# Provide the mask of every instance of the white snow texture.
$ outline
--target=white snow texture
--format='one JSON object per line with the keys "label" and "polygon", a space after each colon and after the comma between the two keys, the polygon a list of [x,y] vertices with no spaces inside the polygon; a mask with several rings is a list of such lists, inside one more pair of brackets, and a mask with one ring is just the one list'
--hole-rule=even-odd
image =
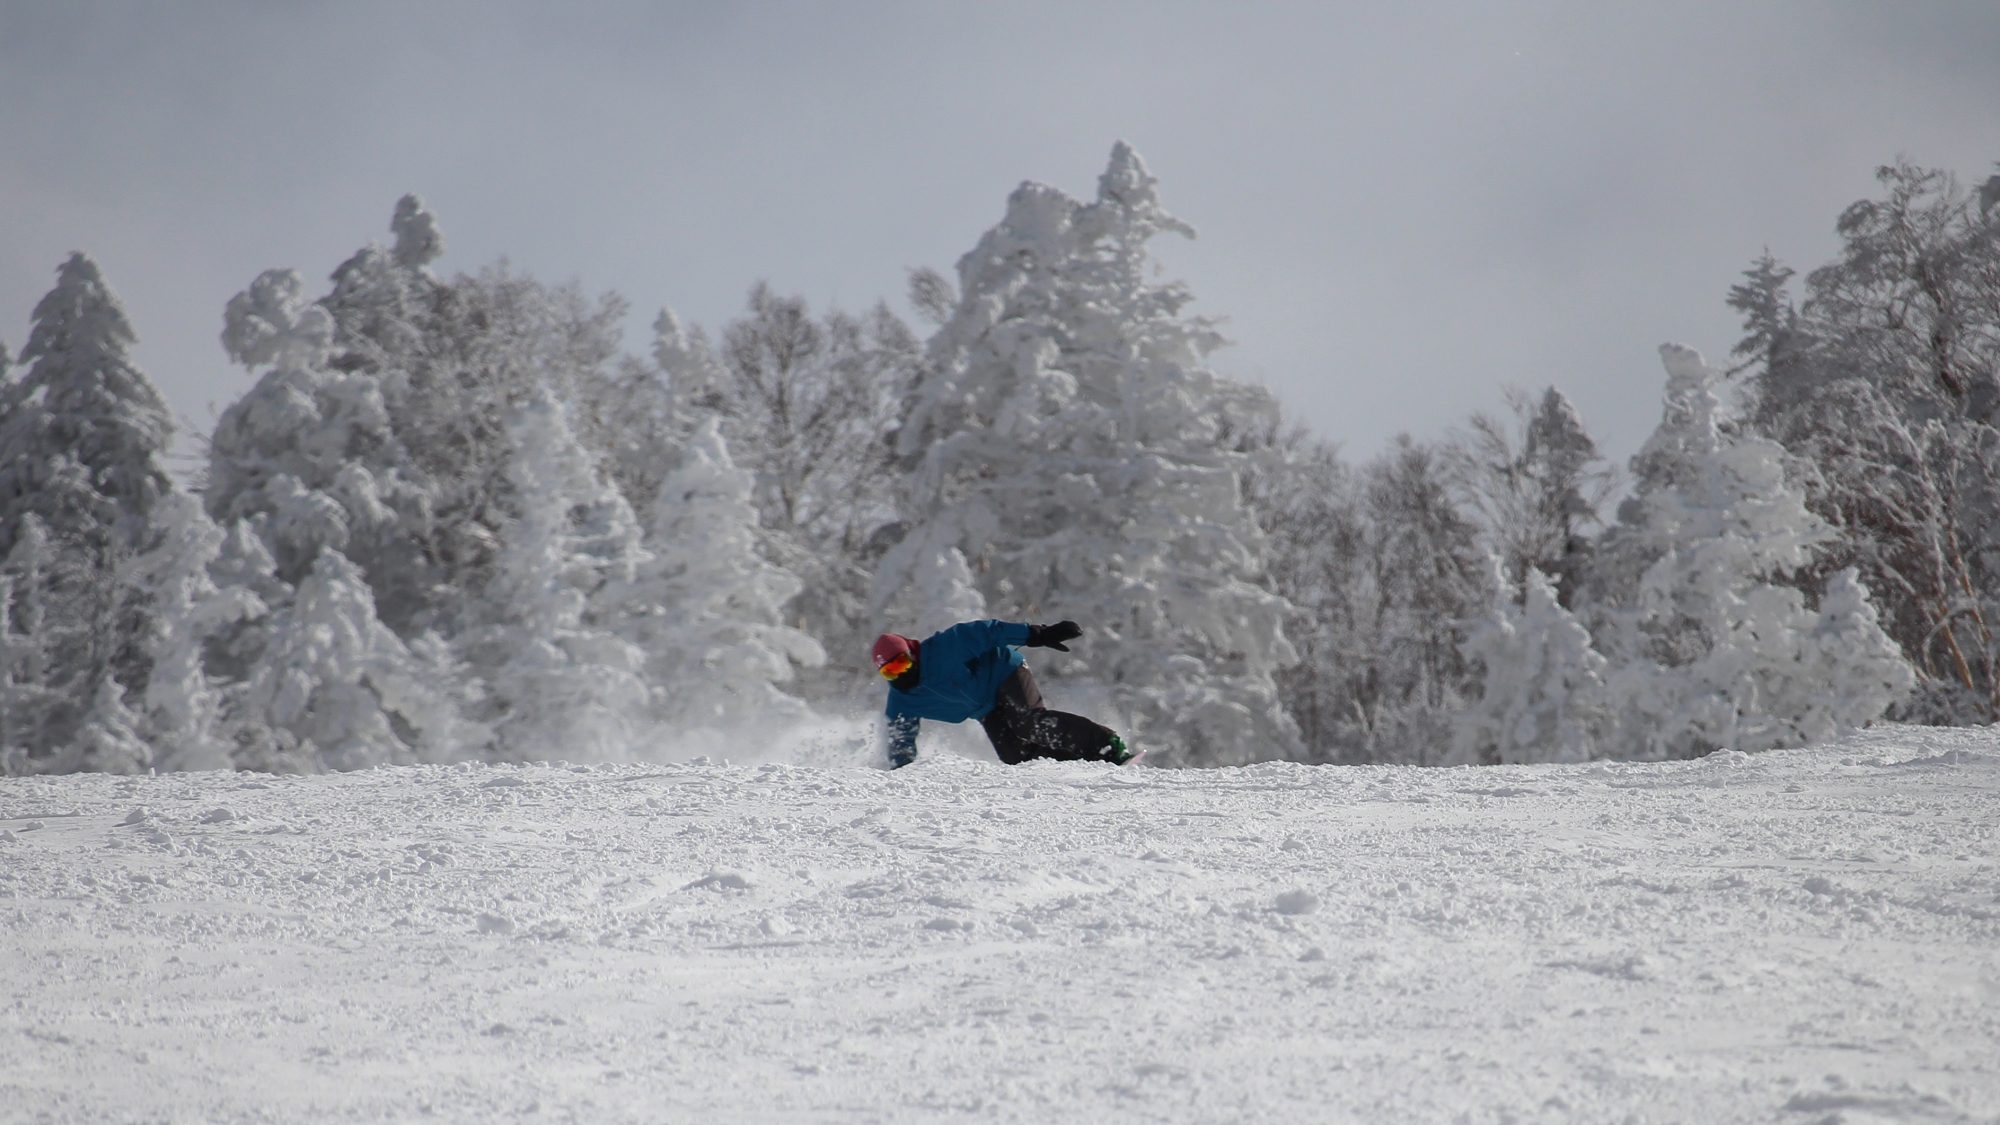
{"label": "white snow texture", "polygon": [[1180,772],[1041,762],[1015,768],[939,755],[892,774],[865,766],[859,733],[832,729],[778,741],[765,752],[808,764],[415,766],[292,778],[226,772],[0,778],[0,1118],[36,1122],[167,1121],[1304,1122],[1988,1122],[2000,1117],[2000,1038],[1991,1001],[2000,978],[2000,736],[1992,730],[1881,727],[1820,747],[1676,762],[1436,768],[1266,765]]}

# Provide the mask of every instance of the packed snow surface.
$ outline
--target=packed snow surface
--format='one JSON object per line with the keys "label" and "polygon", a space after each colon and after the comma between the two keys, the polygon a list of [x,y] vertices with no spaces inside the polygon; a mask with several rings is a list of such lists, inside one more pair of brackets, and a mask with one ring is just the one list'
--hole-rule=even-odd
{"label": "packed snow surface", "polygon": [[1434,769],[1276,765],[1186,771],[1043,763],[1010,768],[945,753],[893,774],[803,749],[784,763],[390,768],[338,775],[69,776],[0,780],[0,1112],[7,1121],[772,1121],[1939,1122],[2000,1120],[2000,734],[1881,727],[1824,747],[1668,763]]}

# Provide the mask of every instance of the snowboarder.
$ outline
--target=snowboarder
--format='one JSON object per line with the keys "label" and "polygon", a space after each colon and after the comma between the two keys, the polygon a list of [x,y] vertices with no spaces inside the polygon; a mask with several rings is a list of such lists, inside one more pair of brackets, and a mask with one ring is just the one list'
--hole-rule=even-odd
{"label": "snowboarder", "polygon": [[1138,757],[1114,731],[1084,717],[1046,708],[1034,679],[1015,647],[1047,647],[1067,652],[1065,641],[1082,636],[1082,628],[1071,620],[1043,626],[984,619],[951,626],[920,641],[892,633],[879,636],[872,649],[875,666],[890,685],[887,704],[888,756],[892,769],[914,762],[919,719],[956,723],[978,718],[1003,763],[1016,764],[1034,758],[1105,761],[1122,765]]}

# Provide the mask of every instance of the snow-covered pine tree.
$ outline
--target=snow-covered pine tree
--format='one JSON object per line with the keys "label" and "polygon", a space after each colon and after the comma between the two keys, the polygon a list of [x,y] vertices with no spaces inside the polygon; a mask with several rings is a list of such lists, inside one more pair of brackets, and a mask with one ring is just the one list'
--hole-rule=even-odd
{"label": "snow-covered pine tree", "polygon": [[1457,764],[1482,764],[1586,761],[1602,754],[1613,732],[1605,679],[1607,662],[1593,647],[1588,630],[1561,605],[1554,584],[1533,565],[1527,569],[1518,604],[1497,556],[1490,580],[1497,594],[1488,618],[1472,629],[1462,647],[1466,658],[1484,667],[1483,694],[1456,717],[1451,759]]}
{"label": "snow-covered pine tree", "polygon": [[374,765],[449,760],[477,751],[483,730],[458,720],[452,696],[452,671],[414,653],[375,616],[373,595],[358,567],[332,548],[324,548],[286,606],[273,615],[244,689],[232,708],[233,758],[239,768],[285,773],[356,769]]}
{"label": "snow-covered pine tree", "polygon": [[53,743],[48,733],[67,700],[62,683],[51,679],[60,618],[51,621],[46,604],[53,590],[48,571],[52,561],[48,537],[39,519],[30,512],[20,520],[12,550],[0,562],[0,773],[10,777],[32,771],[36,758],[32,752]]}
{"label": "snow-covered pine tree", "polygon": [[261,515],[252,519],[238,519],[227,525],[215,556],[205,568],[219,591],[230,597],[242,590],[264,607],[264,612],[223,625],[203,648],[203,666],[219,690],[217,733],[234,768],[274,772],[281,768],[301,768],[296,752],[296,737],[283,727],[273,725],[251,693],[279,627],[287,621],[283,611],[293,603],[296,587],[276,576],[277,564],[268,545],[269,535],[260,528],[269,518]]}
{"label": "snow-covered pine tree", "polygon": [[[1724,431],[1714,388],[1719,376],[1694,350],[1670,343],[1660,349],[1668,374],[1663,422],[1632,462],[1637,490],[1598,558],[1605,573],[1594,609],[1598,645],[1615,663],[1608,681],[1619,709],[1625,757],[1693,757],[1721,747],[1751,750],[1796,745],[1877,716],[1847,712],[1829,721],[1823,698],[1831,668],[1851,660],[1855,679],[1896,681],[1880,664],[1880,644],[1868,644],[1866,616],[1836,603],[1839,623],[1825,631],[1798,589],[1775,581],[1806,566],[1830,533],[1785,476],[1783,448],[1767,439]],[[1837,636],[1844,652],[1823,651],[1819,638]],[[1622,587],[1619,579],[1636,572],[1636,581]]]}
{"label": "snow-covered pine tree", "polygon": [[[443,247],[435,219],[411,196],[395,210],[393,248],[366,247],[335,271],[333,292],[315,303],[291,271],[269,271],[230,305],[223,336],[234,357],[261,374],[255,389],[226,413],[211,445],[209,509],[236,537],[252,532],[267,549],[275,570],[265,573],[251,550],[227,546],[215,572],[255,585],[266,602],[280,609],[331,549],[354,565],[374,600],[373,614],[399,638],[418,670],[406,679],[374,675],[355,682],[374,695],[410,754],[486,753],[484,727],[459,716],[482,691],[479,676],[506,662],[480,645],[496,624],[504,540],[520,519],[511,422],[542,395],[569,403],[592,450],[614,448],[630,422],[606,372],[624,305],[612,296],[589,305],[573,288],[551,289],[500,267],[442,282],[428,268]],[[292,761],[295,723],[267,724],[241,689],[224,704],[232,739],[244,760]],[[216,643],[218,665],[248,679],[276,653],[273,621],[240,624]],[[656,447],[628,441],[619,464],[660,453]],[[508,705],[488,698],[472,709],[491,713]]]}
{"label": "snow-covered pine tree", "polygon": [[[394,358],[402,367],[385,369],[385,390],[396,432],[430,501],[430,522],[412,535],[437,568],[430,590],[412,590],[442,628],[458,605],[469,605],[493,574],[498,536],[511,515],[509,466],[514,445],[511,426],[522,410],[544,393],[568,405],[571,431],[583,447],[600,456],[617,445],[616,427],[623,424],[596,400],[617,352],[625,303],[613,293],[588,302],[576,286],[550,287],[506,270],[504,263],[472,275],[459,274],[438,292],[415,348]],[[385,608],[385,619],[403,629],[401,614]]]}
{"label": "snow-covered pine tree", "polygon": [[394,552],[405,513],[422,512],[427,496],[405,478],[408,459],[393,429],[379,376],[365,370],[340,371],[327,364],[334,346],[335,322],[325,309],[308,299],[297,271],[269,269],[228,303],[222,340],[231,357],[251,369],[265,368],[254,387],[224,412],[211,439],[206,502],[218,523],[252,518],[267,536],[281,579],[299,583],[325,550],[350,551],[390,575],[398,571],[391,559],[421,570],[411,551]]}
{"label": "snow-covered pine tree", "polygon": [[[7,387],[0,423],[0,555],[11,549],[21,514],[33,511],[56,537],[75,532],[93,545],[128,547],[143,537],[152,507],[172,486],[160,458],[173,437],[171,417],[155,386],[130,360],[129,347],[137,340],[120,301],[105,283],[97,265],[83,253],[73,253],[58,269],[58,284],[36,305],[30,337],[19,358],[31,366]],[[54,471],[53,465],[67,459],[82,468],[80,477]]]}
{"label": "snow-covered pine tree", "polygon": [[703,415],[722,412],[726,404],[728,372],[724,371],[706,332],[700,325],[686,327],[671,309],[663,308],[654,321],[653,358],[678,409]]}
{"label": "snow-covered pine tree", "polygon": [[228,743],[222,736],[220,721],[222,694],[208,671],[207,650],[210,640],[238,624],[267,613],[263,600],[247,585],[216,586],[208,568],[219,558],[225,537],[194,496],[177,491],[164,497],[154,512],[156,542],[128,563],[122,578],[145,609],[146,627],[144,646],[151,667],[144,694],[146,736],[153,745],[152,766],[162,770],[226,769],[232,766]]}
{"label": "snow-covered pine tree", "polygon": [[1833,573],[1822,593],[1812,633],[1811,653],[1820,668],[1814,678],[1823,689],[1813,701],[1818,706],[1799,720],[1800,732],[1809,740],[1825,740],[1842,731],[1869,724],[1907,696],[1916,685],[1916,672],[1894,640],[1881,627],[1878,613],[1855,567]]}
{"label": "snow-covered pine tree", "polygon": [[142,732],[144,718],[125,704],[125,690],[115,676],[107,675],[99,681],[89,708],[73,739],[59,750],[41,769],[49,773],[91,772],[134,774],[151,769],[155,752]]}
{"label": "snow-covered pine tree", "polygon": [[689,437],[677,467],[661,482],[645,538],[648,556],[637,563],[635,580],[610,594],[618,604],[622,633],[643,652],[654,722],[680,736],[707,740],[725,753],[735,740],[807,720],[807,706],[777,686],[793,680],[795,666],[813,666],[825,659],[820,646],[809,636],[782,623],[781,608],[799,591],[798,579],[759,555],[753,474],[732,464],[717,418],[712,416]]}
{"label": "snow-covered pine tree", "polygon": [[1164,762],[1219,764],[1290,755],[1298,737],[1278,698],[1272,673],[1297,659],[1282,627],[1288,607],[1263,584],[1264,538],[1243,500],[1241,437],[1276,411],[1268,394],[1218,378],[1204,358],[1223,341],[1208,321],[1181,313],[1191,296],[1183,285],[1152,283],[1147,242],[1159,232],[1193,233],[1161,208],[1152,177],[1134,150],[1116,144],[1094,202],[1084,203],[1048,186],[1025,182],[1009,199],[1007,214],[958,265],[960,295],[949,319],[928,344],[928,366],[909,400],[897,447],[909,466],[908,534],[877,570],[874,602],[886,608],[949,549],[964,555],[989,614],[1021,621],[1077,620],[1090,631],[1076,654],[1039,657],[1039,675],[1101,686],[1134,734]]}
{"label": "snow-covered pine tree", "polygon": [[[284,580],[297,582],[324,546],[334,546],[364,570],[383,620],[411,645],[428,629],[454,636],[490,577],[506,509],[507,420],[545,388],[566,401],[591,405],[616,347],[622,304],[614,295],[589,303],[572,287],[552,289],[498,267],[442,282],[428,268],[443,246],[435,218],[413,197],[404,197],[396,209],[394,247],[366,246],[335,271],[333,292],[313,303],[291,271],[270,271],[231,304],[223,338],[240,363],[264,371],[255,389],[226,413],[213,440],[208,507],[219,523],[257,514]],[[613,411],[580,409],[586,444],[605,449],[612,439],[595,422]]]}
{"label": "snow-covered pine tree", "polygon": [[321,302],[336,321],[338,354],[333,365],[343,370],[367,369],[380,372],[407,368],[404,358],[419,348],[435,314],[435,307],[446,286],[431,271],[428,264],[443,254],[445,243],[440,227],[419,196],[407,193],[398,202],[389,227],[396,241],[386,249],[372,242],[340,265],[331,276],[335,287]]}
{"label": "snow-covered pine tree", "polygon": [[[421,549],[420,534],[433,520],[432,494],[416,480],[394,426],[379,374],[362,366],[343,371],[332,366],[338,325],[322,305],[310,301],[295,270],[269,270],[228,304],[222,341],[234,360],[263,372],[254,388],[225,411],[210,442],[209,509],[232,528],[216,569],[225,597],[257,599],[272,611],[267,618],[222,623],[217,668],[241,678],[223,709],[230,754],[240,767],[268,770],[341,769],[391,761],[440,760],[480,749],[481,739],[455,713],[450,670],[410,649],[425,637],[419,610],[433,604],[437,570]],[[410,637],[407,642],[381,620],[371,570],[392,593]]]}
{"label": "snow-covered pine tree", "polygon": [[1743,274],[1743,281],[1730,288],[1725,302],[1743,316],[1745,333],[1730,353],[1743,361],[1742,368],[1750,370],[1750,389],[1745,398],[1753,420],[1763,429],[1779,422],[1786,405],[1811,394],[1812,366],[1801,361],[1810,350],[1810,337],[1801,331],[1800,319],[1789,294],[1789,282],[1796,272],[1782,265],[1766,250]]}
{"label": "snow-covered pine tree", "polygon": [[1465,627],[1485,612],[1493,596],[1475,525],[1455,503],[1441,450],[1401,434],[1385,452],[1357,471],[1343,462],[1334,446],[1295,429],[1273,433],[1260,446],[1250,497],[1269,538],[1268,571],[1274,589],[1295,608],[1286,630],[1301,652],[1301,663],[1278,674],[1285,705],[1301,726],[1305,761],[1439,763],[1449,753],[1453,716],[1474,690],[1474,668],[1461,651]]}
{"label": "snow-covered pine tree", "polygon": [[[162,460],[172,434],[171,419],[159,392],[128,357],[135,336],[121,304],[91,259],[77,252],[58,269],[58,283],[37,305],[29,341],[20,355],[28,370],[0,387],[0,557],[11,556],[24,538],[41,537],[13,572],[14,629],[30,633],[40,671],[32,687],[17,683],[16,705],[30,710],[8,721],[22,760],[44,769],[86,759],[59,754],[71,744],[94,707],[115,727],[115,701],[100,689],[108,680],[143,685],[150,671],[142,642],[143,610],[124,596],[117,568],[149,539],[152,510],[172,488]],[[89,761],[124,761],[116,754]]]}
{"label": "snow-covered pine tree", "polygon": [[14,576],[0,569],[0,777],[13,776],[17,771],[17,761],[23,773],[27,762],[25,748],[17,749],[14,744],[14,730],[17,712],[21,711],[20,700],[27,694],[24,690],[37,662],[36,637],[16,631],[13,624]]}
{"label": "snow-covered pine tree", "polygon": [[640,525],[622,496],[607,481],[570,426],[567,408],[546,390],[518,411],[508,428],[511,451],[504,470],[510,488],[495,561],[477,609],[480,623],[456,638],[455,649],[487,687],[478,717],[495,731],[494,756],[515,761],[565,757],[573,760],[610,761],[630,758],[645,729],[649,697],[643,674],[646,654],[616,633],[617,596],[634,578],[643,555]]}
{"label": "snow-covered pine tree", "polygon": [[958,623],[989,618],[986,604],[966,558],[954,537],[911,552],[911,561],[902,586],[881,611],[882,618],[915,637],[922,638]]}

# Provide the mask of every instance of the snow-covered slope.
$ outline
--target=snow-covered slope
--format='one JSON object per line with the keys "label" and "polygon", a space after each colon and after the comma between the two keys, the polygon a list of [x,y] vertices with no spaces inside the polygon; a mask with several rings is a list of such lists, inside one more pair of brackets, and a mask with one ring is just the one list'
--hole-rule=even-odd
{"label": "snow-covered slope", "polygon": [[892,774],[846,765],[425,767],[286,778],[237,774],[7,779],[0,788],[0,1117],[12,1121],[920,1121],[1792,1122],[1995,1121],[2000,1110],[2000,735],[1888,727],[1824,747],[1676,763],[1430,770],[1269,765],[1198,772],[1045,764],[1006,768],[945,755]]}

